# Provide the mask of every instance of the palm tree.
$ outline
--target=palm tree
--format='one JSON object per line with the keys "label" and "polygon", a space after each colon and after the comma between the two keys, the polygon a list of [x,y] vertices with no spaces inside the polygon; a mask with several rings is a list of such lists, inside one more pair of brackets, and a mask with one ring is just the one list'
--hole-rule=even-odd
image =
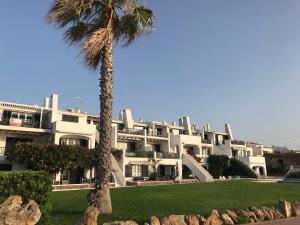
{"label": "palm tree", "polygon": [[143,34],[151,30],[153,25],[153,12],[142,5],[136,0],[54,0],[53,4],[49,10],[47,19],[49,23],[54,23],[60,28],[66,28],[64,39],[67,44],[72,45],[79,45],[84,58],[84,64],[93,71],[100,70],[100,120],[98,153],[96,166],[96,189],[92,192],[90,204],[98,208],[101,214],[110,214],[112,210],[109,188],[109,184],[111,171],[110,166],[111,143],[112,101],[112,75],[113,69],[112,65],[113,43],[123,42],[123,46],[127,46]]}

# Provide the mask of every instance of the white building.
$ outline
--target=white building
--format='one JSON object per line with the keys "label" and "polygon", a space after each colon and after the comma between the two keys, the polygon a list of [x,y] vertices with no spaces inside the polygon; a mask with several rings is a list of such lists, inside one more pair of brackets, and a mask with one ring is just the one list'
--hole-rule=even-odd
{"label": "white building", "polygon": [[[134,121],[131,110],[125,109],[121,112],[118,120],[113,120],[112,127],[112,148],[122,153],[119,160],[112,156],[112,176],[116,186],[124,186],[128,180],[149,179],[155,171],[161,179],[182,179],[183,166],[187,166],[199,180],[205,182],[214,180],[206,169],[208,156],[212,154],[234,157],[246,164],[260,176],[266,176],[266,167],[263,153],[269,149],[258,144],[235,140],[229,124],[225,124],[225,132],[219,132],[211,130],[208,124],[202,129],[198,129],[196,125],[191,124],[189,117],[179,118],[179,124],[154,121]],[[64,111],[58,109],[58,96],[53,94],[50,99],[45,98],[43,107],[3,102],[0,102],[0,170],[20,169],[24,167],[5,160],[4,155],[5,148],[13,147],[19,141],[29,141],[37,143],[49,143],[73,145],[79,145],[93,149],[98,141],[98,133],[97,128],[99,117],[71,109]],[[57,175],[56,181],[64,184],[91,181],[94,176],[94,169],[88,170],[83,170],[75,174],[71,174],[67,171]]]}

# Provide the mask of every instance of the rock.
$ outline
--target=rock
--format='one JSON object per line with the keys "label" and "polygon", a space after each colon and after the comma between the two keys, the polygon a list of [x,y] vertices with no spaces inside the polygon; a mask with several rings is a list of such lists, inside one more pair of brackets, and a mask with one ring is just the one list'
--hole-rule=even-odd
{"label": "rock", "polygon": [[267,213],[268,211],[269,217],[270,215],[270,220],[274,220],[274,211],[271,209],[267,207],[262,207],[262,209],[264,209]]}
{"label": "rock", "polygon": [[81,220],[80,219],[79,225],[97,225],[97,219],[99,214],[99,210],[95,207],[89,206],[91,207],[88,207],[84,213],[84,214]]}
{"label": "rock", "polygon": [[224,213],[221,214],[221,219],[222,219],[225,225],[234,225],[234,223],[230,216],[228,214]]}
{"label": "rock", "polygon": [[160,222],[158,218],[154,216],[152,216],[151,219],[150,225],[160,225]]}
{"label": "rock", "polygon": [[263,221],[264,219],[264,215],[262,211],[255,207],[251,207],[250,209],[256,216],[256,217],[259,221]]}
{"label": "rock", "polygon": [[184,215],[169,215],[171,216],[164,217],[161,221],[161,225],[187,225],[186,221],[185,223]]}
{"label": "rock", "polygon": [[268,211],[263,208],[260,208],[262,209],[258,209],[263,213],[264,220],[272,220],[272,216],[270,215]]}
{"label": "rock", "polygon": [[202,217],[204,216],[198,215],[197,216],[197,217],[199,221],[199,225],[204,225],[206,221],[206,218]]}
{"label": "rock", "polygon": [[258,220],[253,212],[250,212],[252,211],[242,209],[238,209],[236,212],[240,217],[249,218],[247,219],[249,223],[254,223],[258,221]]}
{"label": "rock", "polygon": [[286,218],[287,218],[291,217],[292,213],[291,205],[290,202],[283,200],[279,200],[279,204],[278,207]]}
{"label": "rock", "polygon": [[279,209],[275,208],[273,210],[274,219],[283,219],[284,217],[284,216],[280,211]]}
{"label": "rock", "polygon": [[[105,223],[102,225],[119,225],[119,221],[116,221],[112,222]],[[122,222],[121,220],[120,222]]]}
{"label": "rock", "polygon": [[300,203],[299,202],[295,202],[294,204],[293,202],[291,208],[292,206],[292,216],[296,216],[296,217],[300,216]]}
{"label": "rock", "polygon": [[230,217],[235,224],[239,224],[238,215],[233,211],[229,210],[225,210],[226,214]]}
{"label": "rock", "polygon": [[187,224],[188,225],[199,225],[199,220],[197,216],[193,215],[187,215],[189,216],[185,216],[185,221]]}
{"label": "rock", "polygon": [[129,220],[127,221],[116,221],[102,224],[105,225],[138,225],[135,221]]}
{"label": "rock", "polygon": [[138,225],[135,221],[129,220],[127,221],[121,221],[120,220],[119,225]]}
{"label": "rock", "polygon": [[22,202],[22,197],[20,196],[11,196],[3,202],[0,206],[0,224],[3,225],[35,225],[39,220],[41,216],[41,212],[40,212],[38,204],[34,201],[32,199],[25,203]]}
{"label": "rock", "polygon": [[209,216],[204,224],[205,225],[223,225],[223,221],[221,219],[217,210],[213,210],[210,216]]}

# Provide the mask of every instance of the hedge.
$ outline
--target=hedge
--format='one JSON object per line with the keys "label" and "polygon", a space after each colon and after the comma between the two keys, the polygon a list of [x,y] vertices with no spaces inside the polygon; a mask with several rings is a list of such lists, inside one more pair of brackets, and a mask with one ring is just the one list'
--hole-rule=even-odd
{"label": "hedge", "polygon": [[18,143],[14,148],[10,148],[6,149],[5,154],[7,160],[11,162],[15,162],[26,166],[28,169],[37,171],[42,170],[46,171],[50,174],[54,174],[64,170],[68,170],[75,171],[79,168],[92,168],[95,164],[96,155],[97,151],[94,149],[84,148],[76,145],[74,146],[47,144],[30,143],[26,143]]}
{"label": "hedge", "polygon": [[47,172],[41,171],[25,171],[20,171],[0,172],[0,198],[6,198],[12,195],[18,195],[22,196],[24,202],[31,199],[37,202],[41,211],[42,215],[38,225],[46,225],[50,224],[51,209],[51,205],[49,199],[52,188],[52,181],[49,176]]}
{"label": "hedge", "polygon": [[228,163],[229,159],[228,156],[224,155],[210,155],[208,158],[208,169],[209,173],[213,176],[213,178],[217,179],[221,176],[223,175],[223,171],[228,167]]}
{"label": "hedge", "polygon": [[257,176],[254,171],[250,169],[247,165],[240,161],[234,158],[232,158],[228,161],[230,162],[230,166],[224,171],[224,175],[227,176],[238,176],[250,178],[257,178]]}

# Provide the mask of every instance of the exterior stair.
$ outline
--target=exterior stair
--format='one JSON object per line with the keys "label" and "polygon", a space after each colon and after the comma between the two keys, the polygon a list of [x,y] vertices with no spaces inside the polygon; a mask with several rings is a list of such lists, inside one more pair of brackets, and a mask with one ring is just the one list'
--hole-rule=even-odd
{"label": "exterior stair", "polygon": [[209,182],[213,181],[213,178],[206,169],[203,168],[201,164],[196,161],[191,155],[187,154],[183,154],[182,157],[182,163],[189,168],[196,177],[201,181],[205,182]]}
{"label": "exterior stair", "polygon": [[111,170],[112,174],[115,179],[115,186],[117,187],[121,187],[126,186],[126,181],[122,171],[119,166],[113,155],[111,153]]}

